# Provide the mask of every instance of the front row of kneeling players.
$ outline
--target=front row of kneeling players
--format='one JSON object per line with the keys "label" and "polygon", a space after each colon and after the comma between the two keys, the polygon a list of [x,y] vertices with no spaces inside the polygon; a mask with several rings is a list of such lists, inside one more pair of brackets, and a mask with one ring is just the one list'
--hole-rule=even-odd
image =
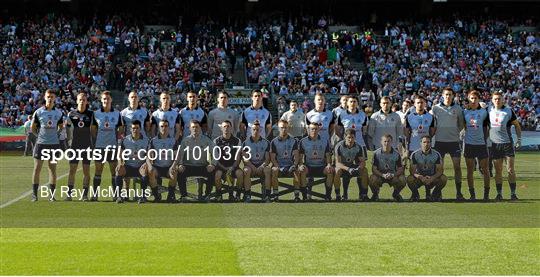
{"label": "front row of kneeling players", "polygon": [[[169,183],[166,201],[172,203],[176,202],[175,189],[177,183],[180,191],[180,202],[187,199],[186,177],[201,176],[207,178],[207,183],[204,200],[208,201],[214,186],[216,187],[215,200],[222,201],[222,183],[227,180],[231,185],[229,192],[229,200],[251,202],[251,178],[262,177],[265,203],[279,200],[278,186],[280,177],[293,177],[294,201],[310,200],[313,193],[312,189],[314,177],[323,177],[325,182],[325,200],[330,201],[333,187],[337,201],[348,199],[348,186],[351,179],[356,176],[359,189],[359,200],[368,202],[368,187],[372,192],[371,200],[375,201],[379,199],[379,192],[384,182],[393,187],[392,197],[397,201],[403,201],[401,191],[407,184],[412,192],[411,201],[418,201],[420,197],[418,188],[425,185],[426,193],[426,200],[441,200],[441,192],[448,179],[443,174],[442,160],[440,154],[431,148],[431,138],[427,136],[421,139],[421,148],[411,154],[410,175],[406,178],[400,154],[392,147],[393,139],[391,135],[384,135],[381,139],[381,147],[374,152],[373,161],[373,173],[368,179],[365,151],[355,140],[356,132],[351,129],[345,130],[344,139],[336,145],[332,153],[327,142],[319,136],[320,126],[314,123],[308,126],[308,135],[299,141],[288,134],[288,122],[283,120],[278,122],[279,136],[270,142],[261,136],[261,125],[256,121],[251,127],[251,136],[243,143],[232,135],[232,122],[224,121],[221,126],[222,135],[212,141],[202,134],[200,123],[194,119],[189,126],[191,134],[184,139],[179,147],[178,157],[173,157],[173,151],[162,151],[169,154],[155,159],[137,160],[135,153],[131,159],[120,160],[116,170],[115,190],[119,192],[122,187],[124,178],[140,178],[143,191],[149,185],[156,202],[162,201],[157,182],[158,178],[168,178]],[[129,149],[134,153],[141,149],[169,150],[177,148],[174,137],[169,136],[168,122],[164,120],[159,123],[159,134],[149,141],[141,133],[141,122],[136,120],[131,123],[131,134],[124,138],[121,145],[123,149]],[[211,149],[219,147],[223,153],[228,152],[233,154],[220,156],[216,161],[203,155],[196,156],[195,151],[181,151],[185,149],[192,149],[196,146]],[[148,198],[144,195],[139,198],[139,202],[146,202]],[[119,203],[124,201],[123,197],[115,197],[115,201]],[[341,189],[342,180],[344,192],[342,198]],[[335,166],[333,165],[332,154],[335,158]],[[243,159],[244,167],[239,166]]]}

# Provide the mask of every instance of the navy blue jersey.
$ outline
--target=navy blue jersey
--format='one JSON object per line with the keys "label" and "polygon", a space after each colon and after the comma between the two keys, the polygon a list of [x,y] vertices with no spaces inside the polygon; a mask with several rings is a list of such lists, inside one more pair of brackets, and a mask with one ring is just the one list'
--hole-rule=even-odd
{"label": "navy blue jersey", "polygon": [[71,146],[69,147],[76,149],[84,149],[90,147],[92,143],[91,138],[90,127],[92,123],[93,112],[88,110],[88,109],[81,113],[77,110],[68,112],[67,127],[72,128],[73,132]]}

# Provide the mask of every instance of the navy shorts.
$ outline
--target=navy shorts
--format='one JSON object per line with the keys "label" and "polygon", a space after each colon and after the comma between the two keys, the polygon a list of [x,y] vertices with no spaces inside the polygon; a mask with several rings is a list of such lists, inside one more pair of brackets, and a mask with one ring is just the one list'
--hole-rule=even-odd
{"label": "navy shorts", "polygon": [[468,159],[472,159],[476,158],[481,159],[479,160],[488,158],[488,153],[487,146],[483,145],[477,145],[465,144],[464,151],[464,157]]}
{"label": "navy shorts", "polygon": [[455,157],[460,157],[461,155],[461,143],[459,142],[440,142],[436,141],[435,144],[435,150],[436,150],[440,153],[442,158],[447,154],[454,158]]}
{"label": "navy shorts", "polygon": [[311,167],[307,166],[307,176],[310,177],[326,177],[326,175],[324,172],[324,166],[322,167]]}
{"label": "navy shorts", "polygon": [[141,175],[139,171],[140,167],[134,167],[127,165],[123,166],[125,167],[126,174],[122,177],[128,177],[126,178],[133,177],[141,177]]}
{"label": "navy shorts", "polygon": [[512,143],[501,143],[503,144],[492,143],[492,145],[490,149],[490,154],[492,159],[501,159],[507,157],[513,157],[515,156],[515,152],[514,147]]}
{"label": "navy shorts", "polygon": [[[49,150],[61,149],[59,144],[36,144],[33,150],[33,157],[36,159],[43,160],[45,160],[41,158],[45,158],[43,154],[44,151],[42,150]],[[50,151],[49,152],[50,160],[52,160],[53,156],[52,152]]]}
{"label": "navy shorts", "polygon": [[279,173],[278,176],[281,177],[292,177],[294,172],[290,171],[289,172],[290,166],[286,166],[282,167],[280,165],[279,169]]}
{"label": "navy shorts", "polygon": [[[76,153],[75,157],[72,158],[74,159],[67,159],[69,160],[69,164],[79,164],[77,163],[81,160],[82,164],[89,165],[91,161],[88,157],[88,154],[86,150],[88,148],[84,147],[86,148],[69,148],[67,149],[72,149]],[[79,154],[77,153],[81,151],[79,150],[83,150],[85,151],[81,152],[81,158],[79,161],[78,159]],[[92,152],[90,152],[90,157],[92,156]]]}
{"label": "navy shorts", "polygon": [[157,172],[157,178],[170,178],[169,171],[170,167],[166,167],[154,166],[153,167]]}

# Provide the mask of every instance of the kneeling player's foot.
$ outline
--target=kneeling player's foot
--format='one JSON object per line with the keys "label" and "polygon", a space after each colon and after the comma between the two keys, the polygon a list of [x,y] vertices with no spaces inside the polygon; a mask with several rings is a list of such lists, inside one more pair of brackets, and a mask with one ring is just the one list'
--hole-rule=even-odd
{"label": "kneeling player's foot", "polygon": [[433,197],[430,195],[426,195],[425,201],[426,200],[428,202],[432,202],[433,201]]}
{"label": "kneeling player's foot", "polygon": [[33,202],[37,202],[38,200],[38,199],[37,195],[33,194],[32,195],[31,201]]}
{"label": "kneeling player's foot", "polygon": [[88,196],[84,195],[82,198],[82,201],[85,202],[89,201]]}
{"label": "kneeling player's foot", "polygon": [[[465,200],[464,196],[460,193],[459,192],[456,196],[456,200],[459,201],[463,201]],[[435,198],[437,198],[436,194],[434,197]]]}
{"label": "kneeling player's foot", "polygon": [[72,197],[71,196],[67,196],[64,200],[65,201],[72,201]]}
{"label": "kneeling player's foot", "polygon": [[497,194],[495,198],[495,200],[500,201],[504,200],[503,199],[503,198],[502,194]]}
{"label": "kneeling player's foot", "polygon": [[408,200],[411,202],[418,202],[420,198],[419,195],[412,195],[410,199]]}
{"label": "kneeling player's foot", "polygon": [[359,200],[362,202],[368,202],[370,200],[368,196],[366,195],[360,195]]}
{"label": "kneeling player's foot", "polygon": [[344,194],[343,194],[342,199],[344,201],[348,201],[348,195]]}
{"label": "kneeling player's foot", "polygon": [[142,197],[138,199],[138,204],[142,204],[147,202],[147,199],[144,197]]}
{"label": "kneeling player's foot", "polygon": [[295,200],[293,201],[297,203],[301,201],[300,197],[297,196],[293,199]]}
{"label": "kneeling player's foot", "polygon": [[379,196],[375,194],[373,195],[372,196],[370,200],[374,202],[378,201],[379,200]]}
{"label": "kneeling player's foot", "polygon": [[188,202],[187,197],[188,196],[183,195],[182,197],[181,195],[177,202],[183,203],[187,203]]}
{"label": "kneeling player's foot", "polygon": [[393,197],[396,202],[403,202],[403,199],[401,195],[399,194],[393,194]]}
{"label": "kneeling player's foot", "polygon": [[228,199],[228,201],[232,201],[231,202],[235,201],[235,198],[233,194],[229,194]]}
{"label": "kneeling player's foot", "polygon": [[116,203],[119,204],[124,202],[124,199],[121,197],[117,197],[116,199]]}
{"label": "kneeling player's foot", "polygon": [[224,196],[220,195],[215,198],[216,202],[220,203],[223,202],[223,197]]}
{"label": "kneeling player's foot", "polygon": [[337,195],[335,201],[337,202],[341,202],[342,200],[341,196],[339,195]]}
{"label": "kneeling player's foot", "polygon": [[251,201],[251,196],[250,195],[246,195],[244,198],[244,202],[246,203],[250,203]]}
{"label": "kneeling player's foot", "polygon": [[270,199],[274,202],[278,202],[279,200],[279,196],[276,194]]}
{"label": "kneeling player's foot", "polygon": [[518,200],[518,198],[516,194],[511,194],[511,200],[516,201],[514,200]]}
{"label": "kneeling player's foot", "polygon": [[152,202],[157,203],[158,203],[162,201],[162,197],[161,194],[157,193],[159,194],[154,195],[154,201]]}
{"label": "kneeling player's foot", "polygon": [[49,198],[49,201],[52,202],[56,202],[57,200],[56,201],[55,197],[53,197]]}
{"label": "kneeling player's foot", "polygon": [[210,195],[206,195],[205,197],[204,195],[201,202],[206,203],[210,203],[211,197]]}
{"label": "kneeling player's foot", "polygon": [[437,195],[432,197],[432,201],[437,202],[442,202],[442,197],[441,195]]}
{"label": "kneeling player's foot", "polygon": [[272,202],[271,201],[270,197],[269,196],[265,196],[263,199],[263,202],[268,203]]}
{"label": "kneeling player's foot", "polygon": [[309,194],[307,196],[307,201],[311,201],[312,200],[312,196],[313,195]]}
{"label": "kneeling player's foot", "polygon": [[204,196],[202,195],[198,195],[197,200],[200,201],[204,201]]}
{"label": "kneeling player's foot", "polygon": [[177,203],[177,201],[174,196],[168,196],[166,200],[167,203]]}
{"label": "kneeling player's foot", "polygon": [[327,196],[324,198],[324,199],[325,202],[329,202],[333,199],[331,197]]}
{"label": "kneeling player's foot", "polygon": [[469,201],[476,201],[476,196],[475,195],[471,195],[469,199]]}

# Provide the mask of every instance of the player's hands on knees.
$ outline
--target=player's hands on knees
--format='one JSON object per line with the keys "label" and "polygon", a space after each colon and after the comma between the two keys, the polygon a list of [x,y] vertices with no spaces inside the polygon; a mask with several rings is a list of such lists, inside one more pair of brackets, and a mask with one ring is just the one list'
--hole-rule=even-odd
{"label": "player's hands on knees", "polygon": [[215,166],[213,165],[208,165],[206,168],[208,172],[213,172],[215,168]]}
{"label": "player's hands on knees", "polygon": [[185,171],[185,167],[182,165],[178,165],[177,169],[179,173],[183,173]]}
{"label": "player's hands on knees", "polygon": [[332,165],[328,164],[327,164],[325,168],[326,172],[329,173],[334,173],[334,169]]}
{"label": "player's hands on knees", "polygon": [[304,165],[299,165],[298,167],[298,171],[302,172],[301,173],[305,172],[306,168],[306,166]]}
{"label": "player's hands on knees", "polygon": [[295,172],[297,168],[295,165],[293,165],[287,170],[290,172]]}

